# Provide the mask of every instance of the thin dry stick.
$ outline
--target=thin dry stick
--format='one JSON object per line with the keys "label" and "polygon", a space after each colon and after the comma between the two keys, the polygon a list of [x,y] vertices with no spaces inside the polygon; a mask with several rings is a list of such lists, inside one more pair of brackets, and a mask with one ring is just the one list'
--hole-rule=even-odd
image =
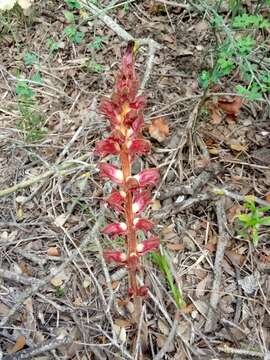
{"label": "thin dry stick", "polygon": [[68,264],[74,260],[82,249],[90,242],[94,240],[92,239],[97,236],[98,230],[101,224],[98,218],[95,224],[92,229],[85,237],[78,248],[74,251],[66,261],[58,267],[58,268],[54,273],[47,276],[44,281],[40,281],[40,282],[33,285],[31,289],[28,289],[22,293],[16,303],[6,316],[3,317],[0,323],[0,328],[6,325],[10,318],[28,298],[32,296],[41,290],[46,284],[50,283],[51,279],[64,270]]}
{"label": "thin dry stick", "polygon": [[269,357],[269,353],[265,354],[264,354],[261,352],[245,350],[246,349],[238,349],[230,347],[226,345],[223,346],[225,347],[217,347],[218,350],[225,353],[230,354],[241,355],[253,357],[257,357],[261,358],[268,359],[267,354]]}
{"label": "thin dry stick", "polygon": [[27,360],[32,358],[43,353],[59,348],[61,346],[71,344],[73,341],[71,337],[67,336],[66,336],[62,338],[57,338],[53,340],[47,341],[43,343],[37,345],[31,348],[18,352],[15,354],[11,354],[4,357],[3,360],[22,360],[26,359]]}
{"label": "thin dry stick", "polygon": [[[56,167],[53,167],[49,170],[37,176],[30,177],[29,179],[25,180],[22,181],[13,186],[0,191],[0,198],[8,195],[19,190],[26,188],[47,178],[53,175],[59,174],[64,175],[66,170],[73,169],[71,168],[77,169],[79,165],[83,165],[79,163],[82,162],[89,158],[89,154],[86,154],[74,160],[68,160],[64,162],[60,165]],[[85,163],[84,166],[90,167],[94,168],[94,165],[88,164]]]}
{"label": "thin dry stick", "polygon": [[267,207],[269,206],[270,208],[270,202],[263,200],[255,196],[251,195],[243,195],[233,192],[230,191],[224,188],[222,188],[214,187],[211,191],[214,195],[225,196],[229,197],[235,200],[242,202],[247,202],[252,200],[253,201],[262,206]]}
{"label": "thin dry stick", "polygon": [[153,359],[154,360],[160,360],[164,359],[165,354],[167,353],[176,334],[178,327],[180,316],[180,312],[181,311],[177,310],[171,330],[164,344],[164,345],[159,352]]}
{"label": "thin dry stick", "polygon": [[43,282],[43,281],[36,278],[24,276],[18,273],[11,272],[11,271],[3,269],[0,268],[0,279],[1,277],[7,280],[13,281],[26,285],[30,285],[30,286],[36,283],[37,284],[42,284]]}
{"label": "thin dry stick", "polygon": [[212,331],[216,325],[216,310],[220,297],[220,288],[222,272],[222,261],[224,257],[225,250],[229,239],[229,236],[226,229],[227,227],[227,222],[225,210],[225,199],[221,198],[216,205],[216,210],[219,233],[214,268],[214,278],[210,300],[210,306],[205,327],[205,331],[208,332]]}

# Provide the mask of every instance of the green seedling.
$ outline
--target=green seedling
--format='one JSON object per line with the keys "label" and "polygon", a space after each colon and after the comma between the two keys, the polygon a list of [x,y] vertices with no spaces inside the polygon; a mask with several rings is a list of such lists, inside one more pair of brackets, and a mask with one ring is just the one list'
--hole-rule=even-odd
{"label": "green seedling", "polygon": [[43,121],[42,117],[39,113],[37,108],[37,104],[35,98],[35,92],[29,87],[25,81],[19,80],[16,86],[16,94],[18,103],[18,107],[21,117],[20,121],[17,123],[17,127],[23,132],[24,138],[26,142],[30,142],[39,141],[43,139],[47,133],[45,128],[43,128]]}
{"label": "green seedling", "polygon": [[[239,83],[235,85],[235,92],[239,95],[249,100],[258,100],[267,99],[267,94],[269,91],[269,83],[266,75],[261,76],[261,73],[265,72],[265,68],[263,64],[254,60],[257,54],[263,58],[267,57],[267,52],[266,43],[258,42],[257,32],[264,32],[270,30],[270,21],[264,16],[259,14],[260,6],[258,5],[254,14],[250,13],[246,13],[240,0],[229,0],[230,16],[226,18],[219,13],[219,8],[218,4],[212,6],[208,8],[208,19],[217,40],[216,46],[212,54],[213,64],[212,68],[203,70],[199,76],[199,83],[202,88],[206,90],[220,83],[227,83],[231,76],[235,80],[234,74],[237,72]],[[265,0],[266,4],[270,0]]]}
{"label": "green seedling", "polygon": [[96,50],[100,50],[102,47],[103,42],[105,41],[107,37],[105,36],[95,36],[94,40],[89,44],[89,47]]}
{"label": "green seedling", "polygon": [[270,216],[265,216],[264,214],[270,211],[270,207],[257,207],[255,202],[252,200],[248,200],[244,205],[245,208],[248,209],[248,212],[244,214],[240,214],[236,216],[239,221],[241,228],[239,234],[245,238],[251,238],[252,242],[253,242],[254,246],[257,246],[259,239],[259,230],[261,226],[270,226]]}
{"label": "green seedling", "polygon": [[26,52],[24,56],[24,63],[27,67],[31,67],[35,64],[38,64],[39,62],[38,56],[34,53],[30,52]]}
{"label": "green seedling", "polygon": [[164,254],[159,254],[154,252],[150,254],[150,258],[154,264],[156,264],[163,273],[164,273],[168,286],[172,292],[173,298],[176,304],[179,309],[183,307],[185,303],[183,299],[181,291],[177,285],[175,283],[172,272],[171,271],[170,266],[168,262],[167,256]]}
{"label": "green seedling", "polygon": [[77,26],[75,23],[76,18],[75,17],[73,13],[69,11],[64,11],[64,15],[67,22],[71,24],[67,26],[66,26],[64,30],[64,32],[69,40],[73,43],[76,44],[80,44],[82,41],[85,35],[85,33],[77,30]]}
{"label": "green seedling", "polygon": [[59,43],[54,41],[53,38],[52,39],[51,37],[47,39],[47,47],[49,48],[50,52],[52,52],[56,51],[61,47]]}
{"label": "green seedling", "polygon": [[78,1],[74,0],[64,0],[67,5],[69,8],[69,9],[73,10],[80,9],[81,7],[80,3]]}

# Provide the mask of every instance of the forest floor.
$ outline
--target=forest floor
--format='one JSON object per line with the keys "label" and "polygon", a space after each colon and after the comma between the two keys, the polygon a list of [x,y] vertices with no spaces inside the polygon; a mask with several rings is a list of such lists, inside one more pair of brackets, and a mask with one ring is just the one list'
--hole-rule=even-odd
{"label": "forest floor", "polygon": [[[215,85],[202,88],[198,79],[205,69],[211,68],[214,57],[211,53],[222,36],[214,32],[208,21],[210,1],[206,7],[182,1],[111,1],[93,1],[76,10],[77,1],[37,1],[25,16],[18,7],[0,15],[0,37],[1,53],[0,78],[0,359],[168,359],[270,359],[270,234],[269,230],[270,180],[270,115],[266,91],[260,99],[240,98],[235,92],[235,85],[240,82],[239,69],[235,66],[228,77],[221,77]],[[149,286],[149,296],[144,302],[139,328],[132,321],[133,304],[127,295],[128,279],[125,270],[104,262],[101,251],[108,245],[108,240],[99,234],[99,229],[112,214],[101,202],[111,186],[100,182],[97,167],[99,159],[93,154],[95,143],[108,133],[108,123],[99,111],[100,98],[113,94],[115,78],[128,37],[146,40],[137,52],[136,67],[140,78],[145,80],[144,93],[147,99],[144,134],[152,143],[152,153],[135,166],[158,167],[161,173],[161,180],[149,213],[162,244],[160,258],[164,266],[149,255],[143,262],[144,283]],[[252,32],[260,44],[268,40],[269,51],[269,29]],[[232,11],[226,6],[219,8],[219,14],[227,21]],[[164,117],[170,129],[169,136],[164,130],[156,120]],[[245,1],[245,10],[254,11],[257,1]],[[270,72],[269,53],[261,62]],[[269,7],[262,5],[260,13],[269,17]],[[252,217],[252,222],[243,233],[243,223]],[[149,124],[155,124],[159,136],[149,130]],[[104,11],[93,14],[96,5]],[[111,28],[111,19],[121,28]],[[241,213],[243,222],[236,219]]]}

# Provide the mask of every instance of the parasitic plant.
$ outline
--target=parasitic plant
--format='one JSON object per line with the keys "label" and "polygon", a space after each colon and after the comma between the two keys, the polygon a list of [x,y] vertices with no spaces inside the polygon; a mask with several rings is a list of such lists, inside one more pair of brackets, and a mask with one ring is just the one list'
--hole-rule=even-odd
{"label": "parasitic plant", "polygon": [[[139,80],[136,74],[134,64],[134,42],[129,42],[122,59],[121,67],[116,78],[115,91],[110,99],[104,98],[101,103],[101,112],[109,119],[111,131],[110,135],[96,144],[95,153],[103,158],[109,155],[117,155],[120,163],[118,168],[107,162],[101,162],[99,166],[101,178],[108,178],[116,185],[107,199],[108,206],[116,211],[119,217],[119,222],[106,225],[101,232],[113,238],[121,234],[125,239],[125,251],[105,250],[104,257],[107,262],[114,262],[126,267],[129,274],[129,295],[135,299],[146,296],[147,292],[146,286],[138,286],[137,275],[140,270],[140,257],[159,248],[160,240],[149,232],[155,225],[149,220],[140,216],[151,201],[151,188],[156,185],[159,180],[159,170],[154,168],[146,169],[137,174],[132,174],[132,164],[137,156],[146,155],[150,150],[150,143],[143,138],[142,131],[144,124],[144,120],[142,111],[145,106],[145,97],[137,95],[139,87]],[[137,230],[142,230],[148,239],[139,242]]]}

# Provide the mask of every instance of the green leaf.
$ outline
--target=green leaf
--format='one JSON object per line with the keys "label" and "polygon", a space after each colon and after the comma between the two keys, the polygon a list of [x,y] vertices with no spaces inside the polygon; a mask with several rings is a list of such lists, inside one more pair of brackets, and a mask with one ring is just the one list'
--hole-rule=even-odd
{"label": "green leaf", "polygon": [[60,48],[60,44],[54,41],[53,38],[48,38],[47,41],[47,46],[50,50],[50,51],[54,52],[52,51],[56,51]]}
{"label": "green leaf", "polygon": [[34,97],[35,93],[31,88],[29,88],[27,84],[23,82],[18,82],[15,90],[17,95],[20,96],[28,98]]}
{"label": "green leaf", "polygon": [[269,217],[265,217],[260,219],[259,222],[261,225],[270,226],[270,215]]}
{"label": "green leaf", "polygon": [[68,7],[72,10],[76,9],[80,9],[81,7],[80,3],[78,1],[74,0],[64,0]]}
{"label": "green leaf", "polygon": [[27,66],[31,66],[38,63],[38,56],[35,54],[30,52],[26,52],[24,56],[24,64]]}
{"label": "green leaf", "polygon": [[68,11],[64,11],[64,16],[67,21],[67,22],[72,23],[76,22],[75,21],[75,18],[72,12]]}
{"label": "green leaf", "polygon": [[43,80],[41,74],[39,72],[35,73],[32,77],[31,80],[39,84],[42,84],[43,82]]}
{"label": "green leaf", "polygon": [[252,220],[251,219],[250,215],[246,214],[240,214],[236,216],[241,222],[246,223],[248,223]]}

